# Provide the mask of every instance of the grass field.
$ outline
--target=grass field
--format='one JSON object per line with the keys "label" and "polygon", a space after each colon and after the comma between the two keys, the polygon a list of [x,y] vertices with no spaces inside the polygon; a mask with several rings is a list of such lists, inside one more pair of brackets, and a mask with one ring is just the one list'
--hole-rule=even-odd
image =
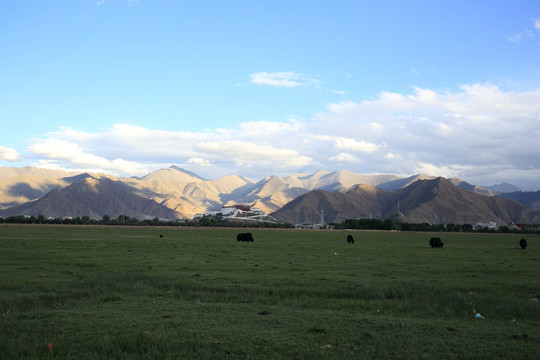
{"label": "grass field", "polygon": [[[445,249],[431,249],[428,244],[431,233],[318,231],[253,229],[254,243],[236,242],[236,234],[247,230],[200,228],[0,225],[0,359],[7,359],[338,359],[540,359],[540,308],[537,300],[540,296],[540,236],[525,236],[530,246],[524,251],[518,247],[518,235],[449,233],[437,234],[445,243]],[[345,236],[351,232],[357,243],[348,246]],[[475,310],[485,318],[477,320]]]}

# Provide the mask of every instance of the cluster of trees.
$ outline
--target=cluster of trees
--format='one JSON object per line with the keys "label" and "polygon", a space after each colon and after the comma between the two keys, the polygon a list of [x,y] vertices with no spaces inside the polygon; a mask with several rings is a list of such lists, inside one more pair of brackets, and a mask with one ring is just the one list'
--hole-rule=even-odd
{"label": "cluster of trees", "polygon": [[386,230],[415,231],[438,232],[466,232],[473,231],[473,226],[470,224],[440,224],[418,223],[419,224],[411,223],[405,223],[389,219],[375,219],[367,218],[365,219],[347,219],[339,224],[334,224],[334,228],[339,229],[363,229]]}
{"label": "cluster of trees", "polygon": [[506,233],[517,232],[521,233],[525,232],[530,233],[539,233],[540,231],[532,229],[511,229],[507,226],[501,226],[497,229],[490,229],[486,227],[474,229],[472,224],[455,224],[451,223],[447,224],[437,224],[421,223],[417,224],[413,223],[405,223],[389,219],[347,219],[338,224],[331,224],[334,229],[360,229],[383,230],[414,231],[437,232],[470,232],[474,231],[479,232],[493,232]]}

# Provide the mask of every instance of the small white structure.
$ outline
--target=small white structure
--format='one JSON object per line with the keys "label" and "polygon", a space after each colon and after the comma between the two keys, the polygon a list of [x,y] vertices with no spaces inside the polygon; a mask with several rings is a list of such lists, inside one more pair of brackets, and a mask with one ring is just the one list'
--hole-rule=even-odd
{"label": "small white structure", "polygon": [[203,216],[212,216],[221,215],[222,219],[236,219],[258,221],[274,221],[276,220],[265,213],[265,212],[258,208],[251,207],[246,205],[234,205],[230,206],[224,206],[219,210],[214,210],[208,211],[203,215],[197,214],[194,218],[199,218]]}
{"label": "small white structure", "polygon": [[520,227],[518,225],[513,222],[508,224],[508,228],[511,230],[520,230]]}
{"label": "small white structure", "polygon": [[491,230],[495,230],[497,229],[497,225],[495,222],[491,221],[487,222],[477,222],[477,223],[473,225],[473,229],[477,230],[480,229],[486,228]]}

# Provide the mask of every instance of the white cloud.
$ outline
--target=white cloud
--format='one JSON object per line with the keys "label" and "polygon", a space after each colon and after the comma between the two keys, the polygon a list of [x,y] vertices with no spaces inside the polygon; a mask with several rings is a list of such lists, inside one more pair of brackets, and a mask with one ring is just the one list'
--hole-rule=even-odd
{"label": "white cloud", "polygon": [[204,167],[208,167],[212,165],[210,161],[209,160],[196,157],[192,157],[194,158],[190,158],[187,162],[188,164],[192,164]]}
{"label": "white cloud", "polygon": [[330,161],[340,163],[347,163],[360,164],[361,160],[357,157],[351,154],[342,152],[338,154],[329,158]]}
{"label": "white cloud", "polygon": [[[510,42],[514,43],[519,44],[523,38],[527,38],[531,39],[536,37],[536,35],[533,30],[527,28],[522,31],[513,35],[506,35],[507,40]],[[540,17],[538,18],[532,18],[533,25],[533,29],[537,32],[540,32]]]}
{"label": "white cloud", "polygon": [[358,141],[355,139],[347,137],[339,136],[319,135],[315,135],[314,138],[321,140],[332,141],[335,147],[339,149],[369,153],[376,151],[380,146],[375,144],[364,141]]}
{"label": "white cloud", "polygon": [[110,160],[104,157],[97,156],[84,150],[77,144],[63,140],[56,139],[40,140],[29,148],[33,153],[57,164],[66,164],[80,168],[89,169],[95,172],[104,172],[114,174],[126,174],[130,173],[136,175],[145,175],[149,170],[148,168],[139,163],[125,160],[120,158]]}
{"label": "white cloud", "polygon": [[294,72],[259,72],[259,73],[250,74],[251,82],[258,85],[264,85],[278,87],[288,87],[311,86],[319,86],[319,80]]}
{"label": "white cloud", "polygon": [[12,162],[19,161],[21,158],[20,154],[14,149],[6,147],[0,145],[0,159]]}
{"label": "white cloud", "polygon": [[246,122],[236,127],[196,132],[159,130],[126,124],[115,124],[111,128],[92,133],[79,131],[64,127],[35,140],[29,149],[35,160],[70,168],[98,169],[126,176],[144,175],[145,171],[173,164],[194,169],[203,177],[214,178],[233,173],[254,178],[300,171],[335,170],[342,168],[361,173],[375,173],[414,174],[420,172],[436,176],[458,177],[482,185],[489,185],[486,179],[493,183],[507,182],[532,186],[540,190],[537,176],[540,171],[537,141],[540,136],[540,89],[526,92],[506,92],[490,84],[463,85],[458,91],[438,91],[422,88],[413,88],[410,94],[386,92],[371,100],[360,102],[346,101],[329,105],[326,111],[317,114],[310,120],[296,119],[279,122]]}
{"label": "white cloud", "polygon": [[268,145],[263,145],[237,140],[225,141],[204,142],[196,145],[196,149],[207,154],[219,157],[232,159],[238,165],[243,166],[247,164],[251,167],[263,165],[266,166],[270,165],[275,168],[295,168],[307,165],[312,161],[309,157],[299,155],[297,151],[289,149],[281,149]]}
{"label": "white cloud", "polygon": [[18,161],[21,159],[21,155],[17,152],[17,150],[0,145],[0,160],[13,161]]}
{"label": "white cloud", "polygon": [[459,173],[463,171],[463,167],[458,165],[459,166],[453,165],[436,165],[422,162],[418,162],[414,172],[427,175],[440,177],[439,176],[450,178],[458,176],[458,172]]}
{"label": "white cloud", "polygon": [[358,141],[354,139],[350,138],[337,138],[335,146],[340,149],[344,149],[369,153],[376,151],[380,147],[375,144],[362,141]]}
{"label": "white cloud", "polygon": [[509,42],[516,43],[516,44],[519,43],[523,35],[523,33],[516,33],[518,34],[510,35],[506,35],[506,37]]}
{"label": "white cloud", "polygon": [[384,159],[390,160],[401,159],[402,157],[401,155],[388,152],[384,156],[383,155]]}
{"label": "white cloud", "polygon": [[346,95],[347,93],[347,92],[342,90],[338,90],[328,89],[328,91],[334,94],[341,95]]}

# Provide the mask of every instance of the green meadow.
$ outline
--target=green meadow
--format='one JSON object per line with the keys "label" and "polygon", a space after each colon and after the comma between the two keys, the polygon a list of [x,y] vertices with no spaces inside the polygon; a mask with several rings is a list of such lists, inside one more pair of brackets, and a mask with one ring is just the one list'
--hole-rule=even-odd
{"label": "green meadow", "polygon": [[[521,235],[504,234],[378,232],[358,231],[151,227],[0,225],[0,359],[405,359],[540,359],[540,235],[525,235],[529,246],[523,251],[518,244]],[[254,243],[236,242],[236,233],[252,231]],[[428,240],[434,235],[443,238],[445,249],[431,249]],[[348,245],[345,236],[350,233],[355,237],[355,245]]]}

